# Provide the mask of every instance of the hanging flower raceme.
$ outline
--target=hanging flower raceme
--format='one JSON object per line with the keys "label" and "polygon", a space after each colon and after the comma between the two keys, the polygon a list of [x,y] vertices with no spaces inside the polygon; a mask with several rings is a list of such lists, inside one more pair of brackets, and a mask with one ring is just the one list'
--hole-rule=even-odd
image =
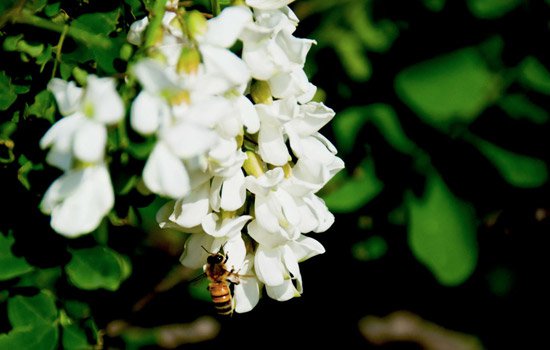
{"label": "hanging flower raceme", "polygon": [[[333,216],[317,193],[344,165],[335,148],[319,131],[334,117],[334,112],[322,103],[312,101],[317,88],[308,81],[304,69],[307,53],[315,41],[294,36],[299,20],[288,6],[291,0],[247,0],[226,8],[213,17],[178,7],[178,1],[170,1],[160,23],[144,17],[131,25],[127,41],[141,48],[141,55],[129,65],[130,82],[136,82],[138,92],[129,102],[129,126],[137,133],[149,139],[153,145],[140,172],[145,187],[151,192],[169,199],[156,215],[161,227],[175,229],[189,234],[181,259],[183,265],[193,268],[204,267],[208,273],[210,256],[220,254],[224,256],[223,266],[231,277],[225,283],[234,283],[231,311],[249,312],[258,302],[264,288],[269,297],[282,301],[301,295],[304,284],[298,263],[324,252],[324,247],[309,234],[328,230],[334,221]],[[119,122],[126,111],[111,79],[90,76],[85,90],[55,78],[49,86],[64,117],[43,137],[42,146],[51,148],[46,160],[66,173],[54,182],[44,197],[42,210],[52,215],[52,227],[62,234],[75,235],[90,232],[113,207],[113,193],[105,157],[107,135],[106,126]]]}

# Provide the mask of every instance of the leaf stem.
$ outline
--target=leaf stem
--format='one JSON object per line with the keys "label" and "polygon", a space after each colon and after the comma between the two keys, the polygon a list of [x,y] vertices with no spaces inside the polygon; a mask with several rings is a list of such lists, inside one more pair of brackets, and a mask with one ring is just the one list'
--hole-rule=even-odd
{"label": "leaf stem", "polygon": [[221,11],[221,9],[220,4],[218,0],[211,0],[211,7],[213,16],[218,16]]}
{"label": "leaf stem", "polygon": [[162,20],[166,9],[165,8],[167,0],[156,0],[154,7],[152,11],[152,17],[150,22],[147,28],[144,46],[146,48],[153,46],[158,38],[157,34],[159,29],[162,24]]}

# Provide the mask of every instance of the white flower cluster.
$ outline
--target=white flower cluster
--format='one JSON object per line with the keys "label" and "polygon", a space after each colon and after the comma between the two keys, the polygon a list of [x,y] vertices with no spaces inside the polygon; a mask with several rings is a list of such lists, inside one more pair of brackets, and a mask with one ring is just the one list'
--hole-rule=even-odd
{"label": "white flower cluster", "polygon": [[[152,192],[172,199],[156,214],[160,225],[190,233],[181,259],[182,265],[197,268],[205,264],[208,253],[223,250],[227,257],[226,266],[244,277],[234,288],[235,312],[247,312],[257,304],[263,285],[271,298],[283,301],[302,294],[302,280],[298,263],[323,252],[322,244],[304,234],[328,230],[335,218],[316,194],[344,165],[335,147],[318,131],[334,117],[334,112],[323,104],[311,101],[317,88],[308,81],[303,69],[307,53],[314,41],[293,36],[299,20],[287,5],[292,0],[247,0],[239,5],[227,7],[217,16],[208,20],[196,11],[181,13],[176,1],[170,2],[155,42],[148,50],[148,58],[139,59],[130,70],[143,88],[131,104],[130,125],[139,134],[155,137],[156,143],[146,162],[142,175],[145,186]],[[106,138],[105,125],[117,122],[123,116],[123,107],[111,80],[90,77],[85,91],[58,80],[53,81],[50,88],[54,93],[64,118],[43,137],[42,147],[53,146],[47,161],[68,172],[52,185],[43,202],[44,211],[52,214],[52,227],[62,234],[73,235],[92,231],[113,205],[112,186],[103,160]],[[133,44],[142,46],[150,19],[144,18],[131,25],[128,40]],[[87,225],[75,222],[85,215]],[[233,47],[242,47],[238,55],[231,51]],[[110,106],[104,111],[98,106]]]}

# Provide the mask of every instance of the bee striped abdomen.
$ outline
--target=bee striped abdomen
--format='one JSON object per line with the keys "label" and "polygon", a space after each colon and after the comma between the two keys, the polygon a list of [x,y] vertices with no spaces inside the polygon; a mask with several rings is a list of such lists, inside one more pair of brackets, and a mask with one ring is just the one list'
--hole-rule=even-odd
{"label": "bee striped abdomen", "polygon": [[230,289],[227,283],[224,281],[222,282],[211,282],[209,285],[209,290],[213,301],[217,311],[221,315],[231,315],[233,310],[232,303],[232,299]]}

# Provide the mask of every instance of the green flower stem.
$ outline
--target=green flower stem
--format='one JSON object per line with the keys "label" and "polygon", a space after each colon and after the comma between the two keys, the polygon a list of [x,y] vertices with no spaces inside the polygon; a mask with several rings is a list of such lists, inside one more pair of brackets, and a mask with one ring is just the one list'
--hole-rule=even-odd
{"label": "green flower stem", "polygon": [[162,20],[164,16],[166,4],[167,0],[156,0],[155,4],[152,11],[152,17],[147,28],[145,40],[144,45],[145,48],[149,48],[155,44],[158,38],[158,34],[159,29],[162,24]]}
{"label": "green flower stem", "polygon": [[[11,21],[14,23],[27,24],[36,27],[60,33],[64,33],[66,25],[55,23],[47,19],[36,16],[28,11],[23,10],[12,17]],[[108,48],[112,45],[109,39],[100,37],[89,32],[75,27],[69,27],[66,34],[76,40],[80,41],[89,45],[104,48]]]}
{"label": "green flower stem", "polygon": [[211,0],[211,7],[213,16],[217,16],[221,11],[221,9],[220,4],[218,0]]}

